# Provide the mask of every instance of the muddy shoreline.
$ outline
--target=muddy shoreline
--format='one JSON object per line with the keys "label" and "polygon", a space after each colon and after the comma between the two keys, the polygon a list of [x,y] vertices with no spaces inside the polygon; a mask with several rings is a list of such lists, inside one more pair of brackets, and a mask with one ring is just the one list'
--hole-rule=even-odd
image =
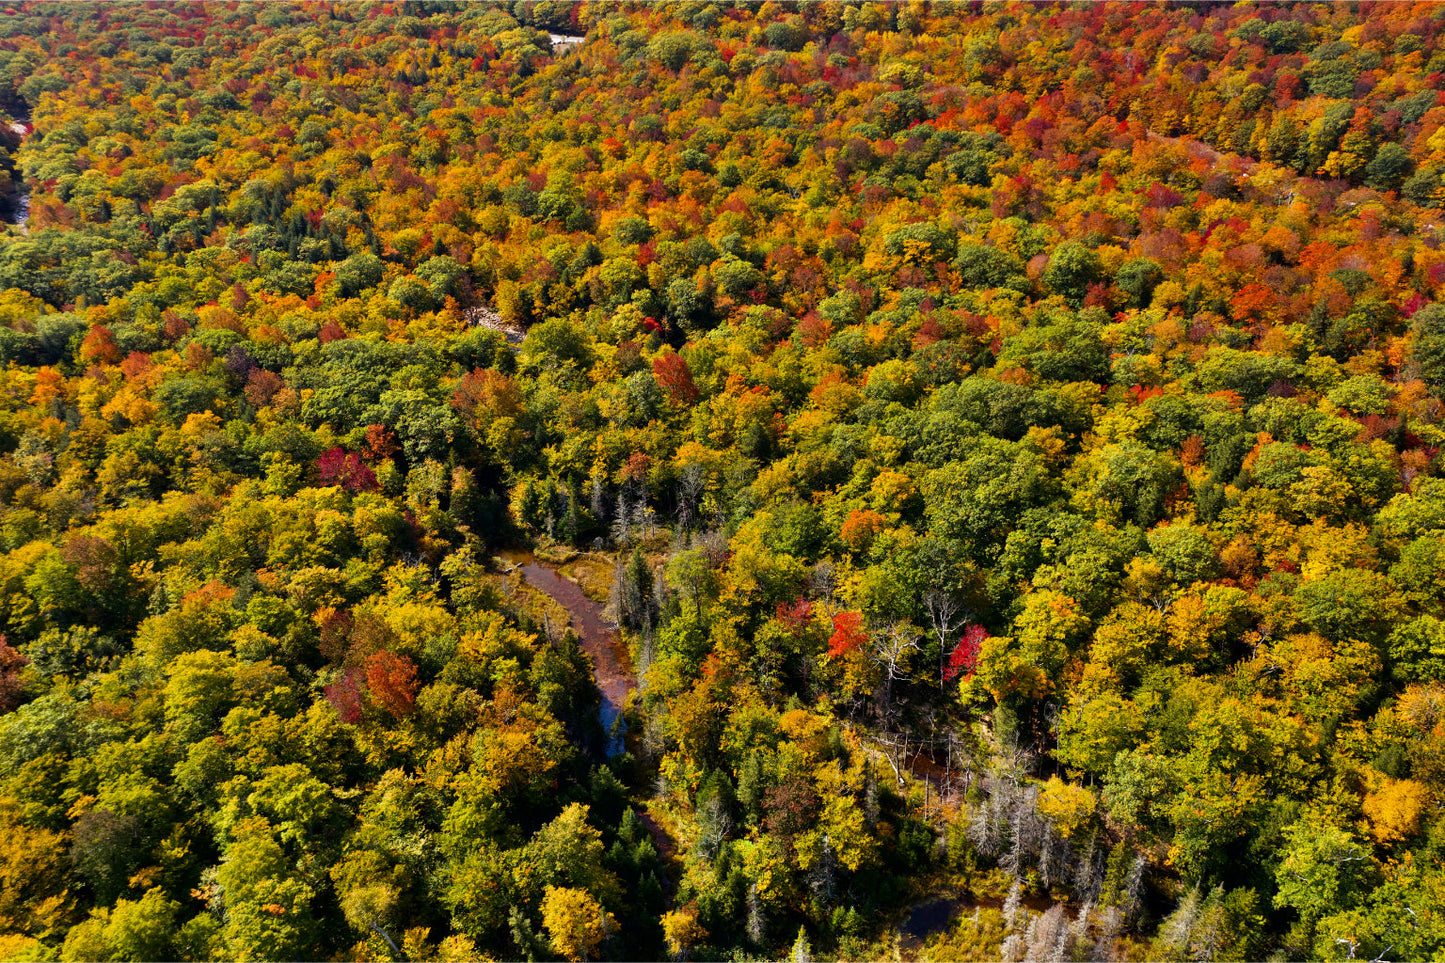
{"label": "muddy shoreline", "polygon": [[514,551],[501,553],[498,557],[514,571],[520,571],[527,584],[551,598],[566,610],[580,646],[592,659],[594,676],[601,696],[600,716],[609,740],[608,753],[613,754],[622,751],[625,728],[622,713],[629,694],[637,687],[637,678],[633,670],[629,652],[616,626],[606,618],[602,605],[586,595],[579,584],[561,573],[555,566],[541,561],[529,552]]}

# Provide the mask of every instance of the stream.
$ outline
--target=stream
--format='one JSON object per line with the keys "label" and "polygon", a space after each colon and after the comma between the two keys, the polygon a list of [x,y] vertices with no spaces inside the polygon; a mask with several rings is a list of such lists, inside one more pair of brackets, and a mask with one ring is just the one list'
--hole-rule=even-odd
{"label": "stream", "polygon": [[19,227],[24,231],[29,217],[30,197],[28,188],[23,181],[19,181],[13,190],[0,199],[0,223],[15,225]]}
{"label": "stream", "polygon": [[[542,562],[529,552],[514,551],[501,553],[500,559],[511,566],[510,571],[520,571],[528,585],[545,594],[566,609],[581,647],[592,660],[594,676],[601,696],[599,715],[608,739],[607,752],[610,756],[623,752],[625,728],[621,713],[629,693],[637,688],[637,679],[631,663],[630,654],[617,629],[604,615],[603,606],[587,596],[578,584],[550,564]],[[671,866],[677,859],[675,841],[646,805],[637,805],[636,811],[640,821],[653,840],[666,865]],[[660,881],[669,900],[676,887],[671,872],[664,868]]]}
{"label": "stream", "polygon": [[29,215],[30,201],[29,189],[23,180],[16,179],[11,181],[7,189],[0,188],[0,224],[14,225],[25,231]]}
{"label": "stream", "polygon": [[[18,226],[24,232],[28,221],[30,205],[30,190],[13,158],[10,158],[8,171],[0,171],[0,181],[8,181],[8,183],[0,183],[0,223]],[[11,131],[23,140],[29,134],[30,114],[26,111],[18,114],[10,125]]]}
{"label": "stream", "polygon": [[604,616],[602,606],[587,596],[579,585],[550,565],[525,552],[508,552],[499,556],[516,570],[520,570],[528,585],[552,598],[567,611],[581,647],[591,657],[596,682],[601,695],[600,717],[609,739],[608,754],[622,751],[625,724],[622,720],[622,709],[629,693],[637,687],[637,679],[631,665],[630,654],[618,631]]}
{"label": "stream", "polygon": [[[638,686],[628,650],[617,629],[604,615],[603,606],[587,596],[578,583],[561,573],[558,568],[524,551],[509,551],[498,555],[511,572],[520,572],[528,585],[552,599],[567,611],[580,645],[592,660],[594,674],[601,697],[599,713],[609,739],[608,755],[622,752],[625,726],[620,715],[629,693]],[[899,928],[905,959],[915,959],[928,938],[947,929],[959,916],[982,905],[1002,905],[996,900],[969,898],[964,894],[937,895],[909,908]],[[908,761],[910,770],[922,769],[924,778],[942,785],[947,775],[943,767],[922,750],[915,750]],[[671,855],[676,844],[646,808],[639,808],[640,817],[663,855]],[[663,882],[671,892],[670,879]]]}

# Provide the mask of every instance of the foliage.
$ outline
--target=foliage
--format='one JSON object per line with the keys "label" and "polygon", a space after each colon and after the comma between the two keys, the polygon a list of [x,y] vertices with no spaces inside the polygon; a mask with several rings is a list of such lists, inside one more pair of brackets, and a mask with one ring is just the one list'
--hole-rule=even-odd
{"label": "foliage", "polygon": [[[0,29],[0,154],[29,192],[29,219],[0,238],[0,955],[19,958],[755,958],[887,956],[890,921],[944,877],[996,896],[924,950],[934,958],[1436,958],[1445,951],[1441,857],[1445,684],[1445,259],[1435,232],[1445,201],[1445,35],[1434,7],[904,4],[182,4],[16,5]],[[612,611],[640,680],[601,679],[557,609],[491,557],[524,544],[613,580]],[[598,724],[604,689],[626,728],[620,752]]]}

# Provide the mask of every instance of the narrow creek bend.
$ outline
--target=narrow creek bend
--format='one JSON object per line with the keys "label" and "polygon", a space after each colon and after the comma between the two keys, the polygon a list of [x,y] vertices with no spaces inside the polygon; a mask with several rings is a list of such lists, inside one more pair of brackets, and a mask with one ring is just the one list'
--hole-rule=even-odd
{"label": "narrow creek bend", "polygon": [[[12,148],[10,156],[6,157],[0,175],[0,223],[18,226],[24,232],[29,217],[30,199],[30,189],[14,159]],[[13,111],[13,119],[4,135],[7,139],[14,138],[16,147],[30,132],[30,114],[28,109]]]}
{"label": "narrow creek bend", "polygon": [[601,695],[600,715],[603,727],[609,736],[608,754],[621,751],[624,726],[621,714],[628,695],[637,685],[628,650],[617,629],[604,617],[602,605],[588,597],[579,585],[550,565],[540,561],[529,553],[511,552],[500,555],[501,559],[521,572],[528,585],[552,598],[567,611],[581,647],[591,658],[597,685]]}

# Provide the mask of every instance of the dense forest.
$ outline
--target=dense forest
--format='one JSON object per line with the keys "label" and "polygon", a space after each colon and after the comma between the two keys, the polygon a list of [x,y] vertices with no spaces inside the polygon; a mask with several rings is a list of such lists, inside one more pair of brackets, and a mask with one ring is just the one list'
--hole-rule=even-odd
{"label": "dense forest", "polygon": [[[14,960],[512,959],[1445,959],[1445,6],[1421,3],[524,3],[14,3],[0,9],[0,161],[30,205],[0,245],[0,954]],[[529,550],[575,578],[621,628],[638,680],[619,727],[604,732],[591,659],[553,602],[521,581],[506,554]],[[951,921],[908,933],[914,907],[942,897]]]}

